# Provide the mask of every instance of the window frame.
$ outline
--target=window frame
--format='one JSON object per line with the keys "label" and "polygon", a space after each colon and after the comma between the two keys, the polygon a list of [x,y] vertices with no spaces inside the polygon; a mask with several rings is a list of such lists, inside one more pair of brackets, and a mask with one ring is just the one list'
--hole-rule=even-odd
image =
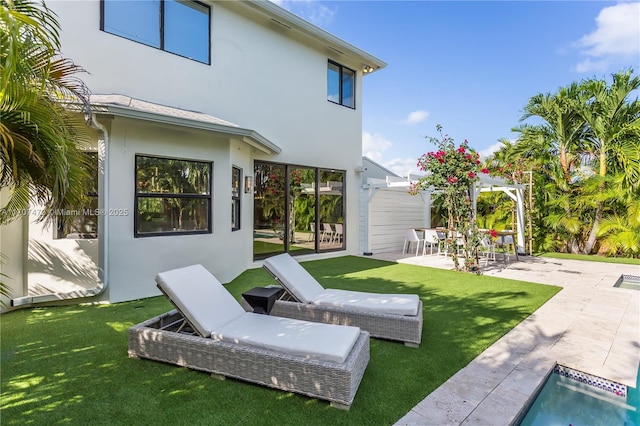
{"label": "window frame", "polygon": [[[179,157],[160,156],[149,154],[139,154],[135,154],[134,165],[134,206],[133,210],[134,226],[134,238],[139,238],[163,236],[197,235],[213,233],[213,205],[212,201],[213,183],[213,162]],[[138,159],[142,157],[163,160],[173,160],[197,163],[207,164],[209,169],[208,194],[155,193],[139,193],[137,184],[138,176]],[[182,199],[201,199],[206,200],[208,212],[207,219],[207,229],[186,231],[175,231],[146,232],[140,233],[138,229],[139,224],[138,215],[139,212],[138,203],[139,198],[153,198],[164,199],[169,198],[173,199],[177,198]]]}
{"label": "window frame", "polygon": [[[243,173],[242,168],[236,166],[232,166],[232,186],[232,197],[231,195],[232,203],[232,226],[231,228],[232,232],[237,231],[241,229],[241,198],[242,191]],[[237,178],[238,176],[237,184],[233,182],[235,172],[237,172]],[[234,194],[234,189],[236,190],[235,195]]]}
{"label": "window frame", "polygon": [[165,0],[159,0],[160,11],[159,38],[159,46],[157,47],[134,38],[130,38],[123,35],[111,32],[105,29],[105,2],[110,0],[100,0],[100,30],[108,34],[123,38],[143,45],[149,47],[159,50],[203,64],[211,65],[211,36],[212,38],[211,29],[211,6],[205,3],[195,0],[189,0],[189,1],[207,9],[207,15],[208,21],[207,30],[207,61],[205,62],[195,58],[190,57],[165,49]]}
{"label": "window frame", "polygon": [[[254,175],[256,175],[256,167],[263,166],[270,166],[283,167],[283,173],[286,178],[284,185],[284,189],[281,195],[284,197],[283,208],[284,213],[283,222],[284,223],[282,251],[266,253],[253,254],[253,261],[259,261],[273,255],[285,252],[292,256],[342,251],[347,250],[346,239],[348,229],[347,220],[347,181],[348,175],[346,170],[290,163],[276,162],[261,160],[254,160]],[[312,250],[291,250],[292,245],[289,239],[290,227],[290,211],[288,207],[290,200],[290,172],[294,169],[310,169],[315,171],[315,191],[313,196],[315,197],[314,216],[314,245]],[[339,173],[342,175],[342,194],[341,211],[339,217],[342,218],[343,232],[342,241],[340,246],[322,248],[318,237],[322,231],[320,225],[322,221],[321,216],[321,187],[323,183],[321,176],[322,172]],[[254,189],[254,216],[252,225],[254,233],[256,232],[256,211],[258,191]],[[256,188],[260,183],[256,181],[259,177],[255,176],[256,182],[255,181]]]}
{"label": "window frame", "polygon": [[[97,239],[99,230],[98,220],[99,212],[98,206],[99,184],[99,153],[95,150],[86,150],[81,153],[87,157],[87,165],[90,167],[88,171],[93,184],[91,189],[85,195],[89,204],[78,207],[76,206],[59,209],[58,214],[54,220],[55,224],[53,227],[53,239]],[[95,232],[70,232],[75,224],[68,221],[70,215],[76,219],[81,218],[95,218]],[[66,216],[63,221],[60,217],[60,215]],[[74,234],[78,235],[73,237],[68,237]]]}
{"label": "window frame", "polygon": [[[356,71],[330,59],[329,58],[327,65],[327,72],[331,65],[338,68],[338,95],[339,99],[337,102],[330,99],[329,96],[329,81],[327,76],[327,100],[332,103],[339,105],[355,110],[356,108],[356,91],[357,73]],[[352,93],[353,105],[346,104],[344,98],[344,85],[343,80],[345,75],[344,70],[347,70],[353,73],[353,82]]]}

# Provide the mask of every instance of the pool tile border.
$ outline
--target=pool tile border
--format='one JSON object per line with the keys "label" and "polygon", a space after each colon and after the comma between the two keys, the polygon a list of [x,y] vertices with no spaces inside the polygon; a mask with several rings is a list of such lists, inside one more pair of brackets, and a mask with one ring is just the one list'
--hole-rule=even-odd
{"label": "pool tile border", "polygon": [[553,368],[553,373],[579,382],[610,393],[617,397],[626,398],[627,394],[627,386],[614,381],[580,371],[558,364]]}

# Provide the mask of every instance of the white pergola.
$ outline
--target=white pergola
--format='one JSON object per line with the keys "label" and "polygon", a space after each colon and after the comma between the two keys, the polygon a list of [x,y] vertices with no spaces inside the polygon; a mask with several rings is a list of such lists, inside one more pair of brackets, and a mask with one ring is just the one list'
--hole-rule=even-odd
{"label": "white pergola", "polygon": [[[514,183],[509,183],[503,179],[486,175],[480,175],[479,181],[474,184],[472,194],[472,200],[474,211],[477,209],[477,201],[478,195],[482,192],[489,192],[502,191],[509,197],[516,202],[516,225],[517,247],[518,253],[525,253],[525,241],[524,232],[525,228],[524,209],[524,191],[525,185]],[[408,190],[411,184],[417,182],[420,176],[412,175],[406,179],[389,176],[384,179],[379,179],[369,178],[366,184],[362,185],[364,190],[368,190],[367,203],[368,205],[378,189],[389,188],[400,190],[404,189]],[[425,223],[431,224],[431,195],[438,190],[432,187],[420,192],[425,202]]]}

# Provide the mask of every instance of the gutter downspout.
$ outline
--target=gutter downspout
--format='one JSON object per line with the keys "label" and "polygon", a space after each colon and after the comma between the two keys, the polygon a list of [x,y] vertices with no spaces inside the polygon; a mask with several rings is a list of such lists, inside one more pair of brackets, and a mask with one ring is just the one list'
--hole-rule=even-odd
{"label": "gutter downspout", "polygon": [[[103,266],[98,268],[98,278],[96,287],[88,289],[61,293],[54,293],[32,296],[27,296],[15,298],[10,300],[10,306],[14,307],[23,306],[28,306],[36,304],[55,301],[94,297],[98,296],[105,292],[108,286],[108,248],[106,235],[108,235],[108,215],[104,214],[98,216],[98,230],[99,228],[98,241],[99,246],[98,255],[98,264]],[[106,128],[96,120],[95,114],[91,114],[90,125],[99,132],[98,143],[98,168],[102,173],[102,177],[99,181],[99,194],[105,194],[99,197],[99,209],[104,212],[108,212],[108,160],[107,149],[109,145],[108,140],[109,136]]]}

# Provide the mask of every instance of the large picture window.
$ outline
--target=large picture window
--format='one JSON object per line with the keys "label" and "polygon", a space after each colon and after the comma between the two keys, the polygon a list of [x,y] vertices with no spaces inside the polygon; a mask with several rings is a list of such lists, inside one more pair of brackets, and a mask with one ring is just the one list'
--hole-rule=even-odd
{"label": "large picture window", "polygon": [[208,162],[153,157],[141,155],[137,155],[135,161],[136,167],[135,214],[135,237],[208,233],[212,233],[211,218],[212,203],[211,196],[211,180],[212,164]]}
{"label": "large picture window", "polygon": [[103,31],[204,63],[210,64],[210,7],[197,1],[174,0],[154,0],[136,1],[102,0],[101,27]]}
{"label": "large picture window", "polygon": [[254,259],[262,259],[278,253],[287,252],[295,255],[345,249],[344,197],[344,171],[255,161],[255,180],[254,203]]}
{"label": "large picture window", "polygon": [[327,95],[329,101],[351,108],[355,108],[355,88],[356,72],[333,61],[328,61],[327,86]]}

